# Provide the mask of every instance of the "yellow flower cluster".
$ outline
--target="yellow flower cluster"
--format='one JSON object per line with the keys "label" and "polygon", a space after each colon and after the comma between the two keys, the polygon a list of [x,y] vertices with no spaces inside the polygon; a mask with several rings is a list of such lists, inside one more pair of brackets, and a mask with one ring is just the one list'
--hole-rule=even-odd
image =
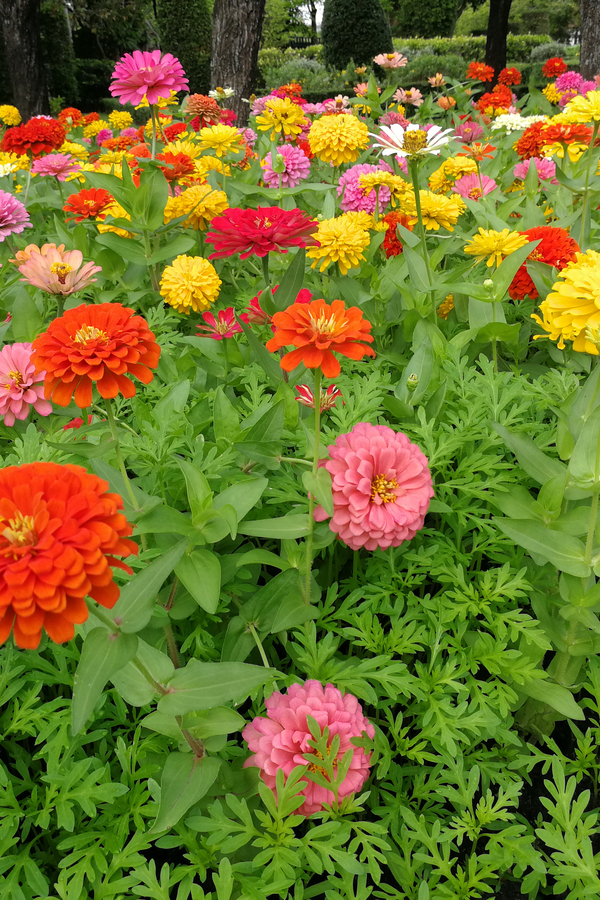
{"label": "yellow flower cluster", "polygon": [[363,210],[356,211],[349,211],[344,214],[345,218],[350,222],[357,225],[364,230],[384,231],[387,230],[387,224],[381,219],[376,222],[374,216]]}
{"label": "yellow flower cluster", "polygon": [[565,348],[565,340],[571,341],[575,351],[598,355],[600,351],[600,253],[589,250],[584,254],[577,254],[577,260],[568,264],[560,273],[558,281],[553,285],[553,290],[540,305],[542,318],[535,314],[532,316],[548,334],[550,339],[557,342],[560,349]]}
{"label": "yellow flower cluster", "polygon": [[21,155],[11,152],[0,151],[0,166],[11,164],[13,167],[13,172],[20,171],[25,171],[29,170],[30,164],[30,158],[26,155]]}
{"label": "yellow flower cluster", "polygon": [[225,192],[213,189],[209,184],[201,184],[190,187],[177,196],[168,197],[164,212],[164,220],[165,224],[184,215],[189,217],[182,223],[183,227],[205,231],[209,222],[215,217],[222,214],[229,206]]}
{"label": "yellow flower cluster", "polygon": [[445,193],[451,189],[455,181],[459,178],[477,171],[476,162],[472,159],[465,157],[454,157],[446,160],[431,174],[428,181],[430,189],[435,193]]}
{"label": "yellow flower cluster", "polygon": [[365,149],[369,143],[368,126],[349,113],[332,116],[324,116],[314,121],[310,129],[308,140],[312,153],[322,161],[331,163],[335,166],[356,161],[361,150]]}
{"label": "yellow flower cluster", "polygon": [[[178,105],[179,102],[176,91],[171,91],[168,98],[159,97],[157,101],[154,105],[161,109],[173,105]],[[141,102],[135,107],[136,109],[145,108],[149,108],[149,104],[146,96],[145,95]]]}
{"label": "yellow flower cluster", "polygon": [[77,142],[66,140],[62,145],[59,150],[60,153],[70,154],[79,161],[85,161],[89,156],[89,152],[87,148]]}
{"label": "yellow flower cluster", "polygon": [[451,311],[455,308],[454,299],[452,292],[446,296],[445,300],[441,303],[437,310],[437,316],[443,320],[447,320]]}
{"label": "yellow flower cluster", "polygon": [[117,218],[122,219],[131,220],[130,214],[115,200],[104,208],[100,216],[95,217],[98,223],[98,231],[101,233],[112,232],[123,237],[133,238],[134,234],[117,226],[105,222],[105,217]]}
{"label": "yellow flower cluster", "polygon": [[308,247],[307,256],[314,260],[311,267],[315,269],[320,261],[319,271],[323,272],[332,262],[338,262],[341,273],[345,275],[349,269],[358,267],[361,260],[365,259],[363,252],[370,242],[369,232],[362,227],[349,215],[343,215],[336,218],[322,220],[317,231],[314,235],[320,246]]}
{"label": "yellow flower cluster", "polygon": [[[457,195],[447,197],[422,189],[419,193],[423,222],[425,229],[438,231],[440,227],[445,228],[449,231],[453,231],[459,217],[466,208],[464,201]],[[400,208],[402,212],[417,220],[416,198],[413,192],[405,195],[400,202]]]}
{"label": "yellow flower cluster", "polygon": [[216,301],[222,283],[214,267],[209,261],[199,257],[190,257],[186,255],[180,255],[168,266],[164,269],[160,284],[160,292],[165,302],[184,314],[189,315],[190,311],[198,312],[209,309],[211,304]]}
{"label": "yellow flower cluster", "polygon": [[382,185],[387,187],[390,191],[391,203],[392,207],[396,205],[396,199],[402,197],[413,190],[412,185],[401,177],[393,174],[384,170],[377,172],[359,174],[359,183],[367,195]]}
{"label": "yellow flower cluster", "polygon": [[546,97],[550,103],[558,105],[560,99],[563,95],[563,92],[557,91],[555,83],[550,83],[544,88],[542,92]]}
{"label": "yellow flower cluster", "polygon": [[563,112],[563,121],[570,123],[581,123],[600,122],[600,91],[593,90],[588,92],[585,97],[580,95],[573,98],[566,106]]}
{"label": "yellow flower cluster", "polygon": [[486,230],[480,227],[479,232],[464,248],[465,254],[474,256],[477,262],[487,259],[486,265],[490,267],[495,263],[499,266],[505,257],[525,245],[528,241],[527,237],[516,232],[511,232],[507,227],[501,231],[491,230]]}
{"label": "yellow flower cluster", "polygon": [[303,113],[301,106],[291,101],[289,97],[280,98],[276,97],[267,101],[264,111],[256,119],[258,129],[262,131],[271,131],[271,138],[275,140],[276,134],[290,135],[294,136],[299,134],[308,122]]}
{"label": "yellow flower cluster", "polygon": [[230,166],[229,166],[217,158],[209,155],[205,155],[195,161],[195,178],[203,178],[211,171],[216,171],[224,175],[229,176],[231,172]]}
{"label": "yellow flower cluster", "polygon": [[100,119],[91,122],[83,128],[83,137],[87,139],[94,138],[99,132],[108,127],[106,121]]}
{"label": "yellow flower cluster", "polygon": [[242,150],[242,137],[238,130],[232,126],[219,124],[214,126],[202,128],[199,133],[199,147],[201,151],[206,150],[213,150],[217,157],[221,157],[230,152],[238,155]]}
{"label": "yellow flower cluster", "polygon": [[199,157],[201,153],[201,149],[197,144],[190,140],[180,140],[171,142],[165,145],[164,150],[165,153],[169,152],[176,155],[180,153],[184,154],[194,160]]}
{"label": "yellow flower cluster", "polygon": [[14,106],[4,104],[6,105],[0,105],[0,119],[6,126],[17,126],[21,121],[21,116],[19,110]]}
{"label": "yellow flower cluster", "polygon": [[131,126],[133,122],[133,118],[129,112],[125,110],[113,110],[108,117],[109,121],[113,129],[120,130]]}

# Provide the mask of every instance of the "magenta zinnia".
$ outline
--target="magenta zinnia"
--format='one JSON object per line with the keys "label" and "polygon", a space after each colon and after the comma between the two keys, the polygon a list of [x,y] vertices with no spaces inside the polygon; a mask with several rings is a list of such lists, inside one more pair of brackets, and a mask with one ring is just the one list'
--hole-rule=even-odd
{"label": "magenta zinnia", "polygon": [[51,176],[55,177],[62,182],[66,181],[68,176],[75,174],[81,170],[81,165],[69,154],[56,153],[34,160],[31,167],[32,174],[43,176]]}
{"label": "magenta zinnia", "polygon": [[197,332],[197,336],[207,336],[215,340],[222,340],[226,338],[231,338],[234,334],[243,332],[236,319],[233,307],[218,311],[218,318],[210,311],[204,312],[202,318],[206,324],[198,327]]}
{"label": "magenta zinnia", "polygon": [[4,241],[6,237],[12,234],[19,234],[27,227],[32,227],[29,219],[29,215],[24,204],[11,194],[4,191],[0,191],[0,242]]}
{"label": "magenta zinnia", "polygon": [[263,258],[271,251],[287,253],[290,248],[299,247],[315,246],[319,244],[312,235],[318,230],[318,223],[298,209],[284,210],[278,207],[260,207],[256,209],[248,209],[234,208],[226,210],[222,215],[212,219],[211,228],[206,235],[206,242],[215,245],[215,252],[210,255],[209,259],[227,257],[237,253],[244,259],[253,254]]}
{"label": "magenta zinnia", "polygon": [[131,54],[127,53],[117,62],[112,76],[113,80],[109,88],[111,96],[117,96],[122,104],[129,102],[137,106],[146,97],[148,104],[156,104],[160,98],[168,99],[173,91],[177,92],[188,88],[188,80],[181,64],[178,59],[169,53],[162,55],[159,49],[150,52],[136,50]]}

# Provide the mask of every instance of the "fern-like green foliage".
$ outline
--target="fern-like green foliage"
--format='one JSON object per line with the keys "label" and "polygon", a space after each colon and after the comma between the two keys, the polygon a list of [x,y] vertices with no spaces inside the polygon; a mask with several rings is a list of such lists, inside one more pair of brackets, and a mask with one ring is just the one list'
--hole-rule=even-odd
{"label": "fern-like green foliage", "polygon": [[326,0],[324,8],[322,26],[322,36],[326,65],[339,69],[344,68],[352,58],[357,65],[369,64],[377,54],[392,51],[392,39],[390,27],[379,0]]}
{"label": "fern-like green foliage", "polygon": [[160,0],[158,7],[158,21],[162,50],[173,54],[180,60],[189,80],[189,85],[191,93],[207,93],[210,81],[211,16],[207,0]]}

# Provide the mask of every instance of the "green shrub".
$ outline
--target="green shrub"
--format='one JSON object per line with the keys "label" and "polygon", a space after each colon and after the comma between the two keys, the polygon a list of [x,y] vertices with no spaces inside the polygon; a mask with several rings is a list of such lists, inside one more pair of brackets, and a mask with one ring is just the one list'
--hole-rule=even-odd
{"label": "green shrub", "polygon": [[281,68],[284,65],[293,60],[304,59],[314,60],[322,64],[324,57],[322,44],[316,45],[311,45],[305,48],[287,48],[285,51],[279,48],[274,47],[270,47],[259,50],[258,61],[258,67],[260,72],[264,78],[264,73],[268,70]]}
{"label": "green shrub", "polygon": [[325,64],[336,69],[343,69],[352,58],[357,65],[370,64],[374,56],[380,53],[389,52],[393,49],[390,26],[378,0],[326,0],[324,8],[322,26],[322,36],[324,48]]}
{"label": "green shrub", "polygon": [[[49,92],[52,97],[61,97],[66,105],[75,105],[80,101],[75,57],[64,6],[62,0],[43,0],[40,9],[40,31],[42,51],[47,74]],[[104,84],[104,93],[107,91]]]}
{"label": "green shrub", "polygon": [[103,108],[114,65],[113,60],[81,59],[75,59],[75,66],[76,77],[79,88],[79,105],[83,112],[97,111]]}
{"label": "green shrub", "polygon": [[[486,37],[461,36],[452,38],[414,38],[410,39],[400,38],[394,38],[394,48],[413,58],[420,52],[432,53],[436,55],[455,54],[463,57],[468,61],[484,61]],[[533,48],[549,43],[549,37],[545,35],[513,35],[509,34],[507,40],[508,58],[514,62],[528,62]]]}
{"label": "green shrub", "polygon": [[542,63],[553,57],[563,57],[573,52],[573,48],[568,45],[555,42],[545,43],[533,48],[530,54],[530,61]]}
{"label": "green shrub", "polygon": [[404,87],[417,86],[421,84],[427,84],[427,79],[439,71],[447,78],[464,79],[466,70],[466,63],[463,57],[455,54],[438,55],[427,53],[419,55],[409,62],[405,68],[398,70],[400,75],[400,84]]}
{"label": "green shrub", "polygon": [[402,0],[399,11],[396,17],[396,30],[404,36],[413,36],[425,38],[452,34],[456,22],[457,0],[430,0],[430,2],[417,4],[412,0]]}
{"label": "green shrub", "polygon": [[172,53],[180,60],[189,80],[190,91],[204,93],[208,91],[210,83],[211,16],[206,0],[160,0],[158,10],[158,24],[161,37],[161,47],[163,51]]}

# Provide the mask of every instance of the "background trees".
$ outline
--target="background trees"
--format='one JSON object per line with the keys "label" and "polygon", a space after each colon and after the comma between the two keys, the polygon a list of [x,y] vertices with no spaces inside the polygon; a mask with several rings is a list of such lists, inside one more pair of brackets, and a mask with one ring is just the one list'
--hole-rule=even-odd
{"label": "background trees", "polygon": [[236,94],[229,102],[229,106],[234,109],[241,123],[247,123],[249,114],[249,104],[243,102],[243,98],[249,98],[255,83],[258,56],[265,5],[265,0],[215,0],[213,12],[211,82],[212,87],[220,86],[233,88]]}
{"label": "background trees", "polygon": [[171,52],[180,59],[189,81],[190,91],[194,93],[207,93],[210,83],[211,29],[211,14],[206,0],[158,0],[158,14],[157,19],[161,49],[165,52]]}
{"label": "background trees", "polygon": [[325,0],[321,36],[324,47],[325,64],[340,69],[345,67],[351,59],[358,65],[370,63],[375,55],[393,50],[390,26],[379,0]]}

